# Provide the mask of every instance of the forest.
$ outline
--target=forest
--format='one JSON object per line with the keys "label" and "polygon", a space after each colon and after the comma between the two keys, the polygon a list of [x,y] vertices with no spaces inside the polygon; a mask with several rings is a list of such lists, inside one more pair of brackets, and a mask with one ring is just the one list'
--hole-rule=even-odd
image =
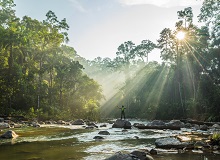
{"label": "forest", "polygon": [[[184,8],[177,12],[177,21],[175,24],[175,29],[165,28],[161,31],[156,44],[147,38],[137,45],[130,40],[118,45],[115,59],[97,57],[93,60],[88,60],[80,56],[74,48],[67,45],[69,40],[68,33],[69,26],[65,18],[60,21],[53,11],[46,12],[45,20],[41,21],[25,16],[21,19],[16,16],[15,4],[13,0],[0,0],[0,93],[0,115],[12,116],[15,115],[21,115],[30,118],[37,118],[42,120],[51,119],[75,119],[79,118],[93,120],[99,120],[103,118],[118,118],[120,113],[116,106],[125,105],[126,109],[126,117],[131,118],[156,119],[182,119],[189,118],[207,121],[220,121],[220,5],[220,1],[216,0],[204,0],[201,10],[200,15],[194,15],[191,7]],[[154,61],[148,61],[148,56],[154,49],[161,53],[162,63]],[[200,25],[195,25],[193,21],[193,16],[198,16]]]}

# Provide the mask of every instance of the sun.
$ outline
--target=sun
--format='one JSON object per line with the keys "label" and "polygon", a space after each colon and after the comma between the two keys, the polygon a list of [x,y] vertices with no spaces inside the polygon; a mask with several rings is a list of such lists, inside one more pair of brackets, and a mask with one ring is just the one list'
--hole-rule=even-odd
{"label": "sun", "polygon": [[183,40],[185,37],[185,32],[181,31],[179,31],[178,33],[177,31],[176,38],[179,40]]}

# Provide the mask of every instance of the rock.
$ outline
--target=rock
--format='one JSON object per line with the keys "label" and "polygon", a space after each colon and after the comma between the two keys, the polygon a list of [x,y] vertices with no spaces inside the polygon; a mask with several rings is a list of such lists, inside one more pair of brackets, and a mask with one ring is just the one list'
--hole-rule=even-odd
{"label": "rock", "polygon": [[151,155],[157,155],[157,150],[153,149],[151,149],[150,152]]}
{"label": "rock", "polygon": [[101,136],[96,136],[92,139],[99,140],[105,139]]}
{"label": "rock", "polygon": [[112,124],[112,128],[118,128],[131,129],[131,123],[129,121],[120,119],[117,119],[113,125]]}
{"label": "rock", "polygon": [[89,126],[95,126],[97,125],[93,122],[92,122],[85,123]]}
{"label": "rock", "polygon": [[155,120],[147,124],[147,126],[165,126],[167,124],[164,122],[159,120]]}
{"label": "rock", "polygon": [[94,129],[96,127],[92,126],[86,126],[85,129]]}
{"label": "rock", "polygon": [[7,123],[0,123],[0,129],[3,129],[10,128],[10,125]]}
{"label": "rock", "polygon": [[212,146],[212,149],[215,150],[219,150],[220,148],[220,146],[216,145]]}
{"label": "rock", "polygon": [[15,124],[11,125],[15,128],[21,128],[23,126],[20,124],[13,123]]}
{"label": "rock", "polygon": [[0,138],[4,138],[9,139],[18,137],[18,136],[14,131],[10,130],[8,131],[2,135],[1,134]]}
{"label": "rock", "polygon": [[192,154],[193,153],[203,154],[203,151],[201,150],[192,150]]}
{"label": "rock", "polygon": [[195,141],[194,148],[199,149],[203,148],[204,147],[208,145],[206,143],[201,141],[197,141],[196,143]]}
{"label": "rock", "polygon": [[220,155],[220,151],[213,151],[214,154]]}
{"label": "rock", "polygon": [[106,160],[154,160],[153,157],[149,156],[151,155],[146,155],[146,154],[145,152],[137,151],[133,151],[132,153],[128,154],[126,154],[119,152],[110,157],[105,159]]}
{"label": "rock", "polygon": [[219,129],[220,129],[220,125],[218,124],[214,124],[212,127],[212,128]]}
{"label": "rock", "polygon": [[125,129],[131,129],[131,123],[129,121],[125,121],[124,128]]}
{"label": "rock", "polygon": [[184,128],[185,127],[184,123],[179,120],[171,120],[171,121],[167,123],[167,126],[177,127]]}
{"label": "rock", "polygon": [[32,122],[32,126],[35,127],[40,127],[40,124],[37,122]]}
{"label": "rock", "polygon": [[139,151],[134,151],[129,154],[134,155],[133,157],[137,158],[139,160],[153,160],[153,156],[152,158],[151,156],[146,154],[145,152]]}
{"label": "rock", "polygon": [[41,121],[38,123],[41,125],[45,125],[45,122]]}
{"label": "rock", "polygon": [[188,142],[192,140],[193,139],[189,136],[183,135],[177,135],[176,138],[182,142],[187,142],[188,140]]}
{"label": "rock", "polygon": [[161,139],[157,139],[155,142],[156,147],[161,148],[169,149],[170,148],[182,149],[183,148],[188,147],[193,144],[186,142],[180,142],[178,139],[174,138],[163,138]]}
{"label": "rock", "polygon": [[116,123],[115,122],[114,120],[108,120],[107,123],[112,124]]}
{"label": "rock", "polygon": [[107,125],[106,124],[102,124],[102,125],[99,126],[101,127],[107,127]]}
{"label": "rock", "polygon": [[144,160],[154,160],[152,156],[148,155],[146,155],[146,159]]}
{"label": "rock", "polygon": [[66,122],[62,120],[58,120],[57,124],[64,125],[66,125]]}
{"label": "rock", "polygon": [[45,121],[45,124],[53,124],[53,122],[51,121]]}
{"label": "rock", "polygon": [[84,125],[86,123],[81,119],[79,119],[75,121],[71,124],[76,125]]}
{"label": "rock", "polygon": [[197,130],[201,129],[200,128],[199,125],[195,124],[194,125],[192,128],[192,129]]}
{"label": "rock", "polygon": [[111,134],[107,131],[101,131],[97,134],[104,135],[109,135]]}
{"label": "rock", "polygon": [[185,128],[191,128],[192,126],[190,123],[186,123],[185,126]]}
{"label": "rock", "polygon": [[98,128],[98,127],[94,122],[90,122],[86,124],[89,126],[92,126],[96,128]]}
{"label": "rock", "polygon": [[207,131],[208,130],[208,126],[205,124],[200,126],[200,130]]}
{"label": "rock", "polygon": [[4,118],[0,118],[0,123],[3,123],[4,122]]}
{"label": "rock", "polygon": [[142,160],[146,158],[146,153],[141,151],[134,151],[129,154],[131,154],[136,156],[137,158]]}
{"label": "rock", "polygon": [[119,152],[110,157],[105,159],[106,160],[136,160],[129,154],[124,154]]}

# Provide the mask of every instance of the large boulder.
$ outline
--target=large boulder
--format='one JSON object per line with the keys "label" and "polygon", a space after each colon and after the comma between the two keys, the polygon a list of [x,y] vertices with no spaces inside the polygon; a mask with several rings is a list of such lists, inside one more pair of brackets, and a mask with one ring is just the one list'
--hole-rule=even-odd
{"label": "large boulder", "polygon": [[177,127],[182,128],[186,127],[185,126],[185,124],[179,120],[171,120],[171,121],[167,123],[167,126]]}
{"label": "large boulder", "polygon": [[18,136],[14,131],[10,130],[8,130],[8,131],[1,135],[0,138],[2,138],[9,139],[18,137]]}
{"label": "large boulder", "polygon": [[172,148],[180,149],[191,146],[193,144],[186,142],[180,142],[178,139],[174,138],[164,138],[160,139],[157,139],[155,142],[156,147],[161,148],[169,149]]}
{"label": "large boulder", "polygon": [[81,119],[79,119],[75,121],[71,124],[76,125],[84,125],[86,123]]}
{"label": "large boulder", "polygon": [[118,128],[131,129],[131,123],[129,121],[120,119],[117,119],[112,126],[112,128]]}

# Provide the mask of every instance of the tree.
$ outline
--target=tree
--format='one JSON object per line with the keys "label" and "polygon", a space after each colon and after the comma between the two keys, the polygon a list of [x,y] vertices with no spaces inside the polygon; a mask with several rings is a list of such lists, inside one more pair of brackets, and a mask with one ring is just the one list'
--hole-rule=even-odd
{"label": "tree", "polygon": [[135,55],[133,51],[135,47],[135,45],[132,41],[129,41],[125,42],[118,47],[118,51],[116,53],[117,56],[116,57],[113,61],[114,61],[113,64],[114,67],[120,70],[124,70],[123,71],[125,75],[125,79],[129,79],[130,77],[130,73],[129,75],[130,70],[131,60],[135,58]]}
{"label": "tree", "polygon": [[170,63],[175,63],[176,57],[176,49],[175,51],[176,42],[174,40],[174,36],[171,30],[172,29],[166,28],[162,30],[160,34],[160,39],[157,40],[158,44],[158,47],[161,51],[161,58],[166,61]]}
{"label": "tree", "polygon": [[[192,27],[193,17],[193,12],[191,7],[188,7],[183,10],[177,12],[178,18],[178,19],[182,19],[185,21],[183,22],[182,20],[177,23],[177,26],[184,23],[184,28],[189,28],[191,25]],[[187,25],[188,22],[188,26]]]}
{"label": "tree", "polygon": [[152,50],[156,48],[156,46],[152,41],[148,40],[143,40],[140,45],[137,45],[134,50],[135,51],[133,51],[136,56],[141,58],[144,63],[144,57],[145,57],[147,58],[146,62],[148,63],[148,55]]}

